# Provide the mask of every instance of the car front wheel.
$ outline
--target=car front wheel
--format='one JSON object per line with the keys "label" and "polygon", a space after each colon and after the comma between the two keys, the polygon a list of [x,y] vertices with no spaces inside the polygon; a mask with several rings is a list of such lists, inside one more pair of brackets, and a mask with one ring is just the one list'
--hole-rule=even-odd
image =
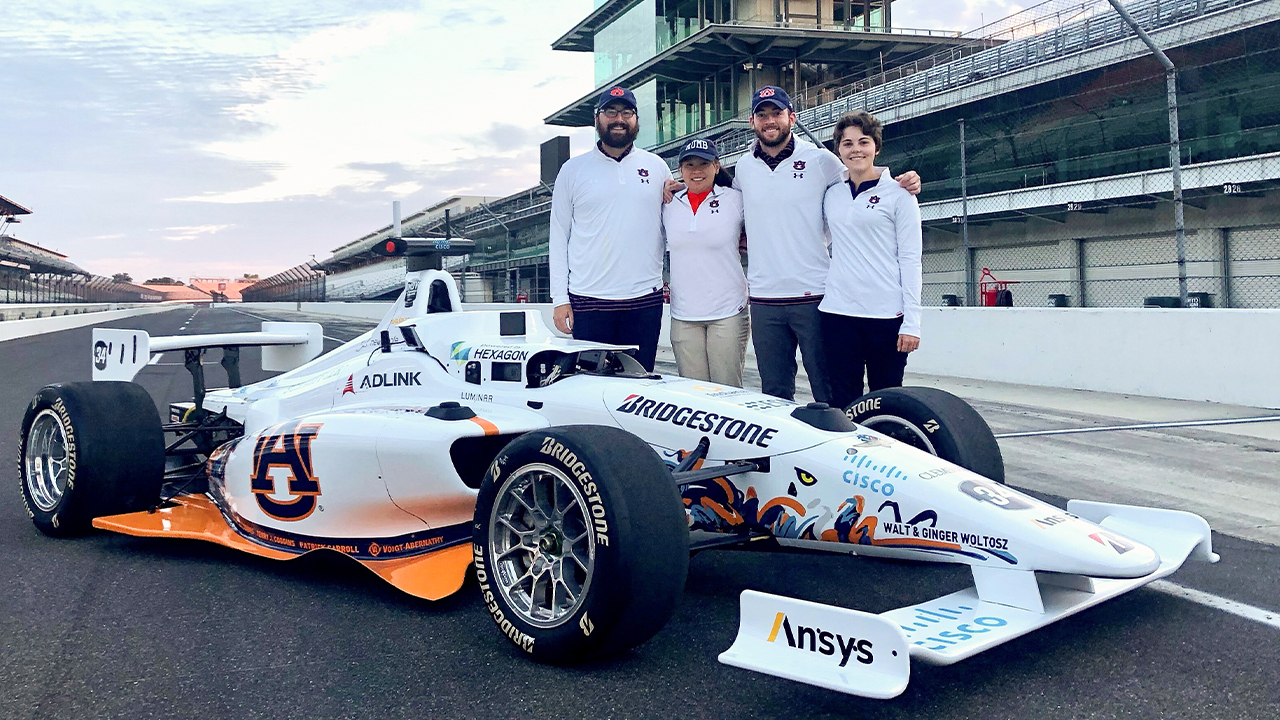
{"label": "car front wheel", "polygon": [[688,566],[688,530],[680,495],[666,467],[650,447],[630,433],[611,427],[571,426],[527,433],[506,446],[492,463],[478,495],[473,531],[474,561],[483,603],[502,633],[537,661],[563,664],[616,654],[646,641],[667,623],[682,592]]}

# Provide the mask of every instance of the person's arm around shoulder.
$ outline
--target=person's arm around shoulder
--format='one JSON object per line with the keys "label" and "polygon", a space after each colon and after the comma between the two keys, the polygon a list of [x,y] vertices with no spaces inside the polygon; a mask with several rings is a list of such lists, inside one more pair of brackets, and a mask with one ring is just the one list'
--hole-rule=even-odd
{"label": "person's arm around shoulder", "polygon": [[549,269],[552,300],[554,305],[553,320],[557,329],[566,334],[572,334],[573,315],[568,296],[568,251],[573,215],[573,189],[574,175],[570,165],[561,169],[553,189],[549,236]]}
{"label": "person's arm around shoulder", "polygon": [[664,178],[663,195],[663,204],[665,205],[669,203],[674,199],[674,195],[686,187],[684,184],[674,179],[669,166],[663,163],[664,172],[659,176]]}
{"label": "person's arm around shoulder", "polygon": [[921,190],[922,182],[920,176],[914,171],[908,171],[894,178],[899,185],[901,187],[913,196],[918,195]]}
{"label": "person's arm around shoulder", "polygon": [[898,340],[898,351],[909,353],[918,348],[920,342],[922,275],[922,234],[921,217],[918,202],[913,194],[902,193],[896,200],[894,210],[895,231],[897,239],[897,258],[902,289],[903,319]]}
{"label": "person's arm around shoulder", "polygon": [[824,178],[827,189],[845,180],[845,168],[839,157],[833,152],[822,149],[820,165]]}

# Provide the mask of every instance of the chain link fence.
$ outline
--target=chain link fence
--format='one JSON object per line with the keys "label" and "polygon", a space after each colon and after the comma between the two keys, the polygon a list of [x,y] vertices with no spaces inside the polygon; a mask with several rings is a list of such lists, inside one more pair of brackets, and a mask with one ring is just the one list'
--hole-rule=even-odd
{"label": "chain link fence", "polygon": [[[923,303],[934,305],[985,305],[1012,297],[1015,304],[1084,307],[1181,307],[1184,285],[1188,307],[1280,308],[1280,20],[1248,23],[1242,14],[1198,17],[1200,40],[1166,50],[1176,68],[1175,94],[1170,98],[1166,72],[1151,55],[899,123],[886,127],[883,165],[917,169],[926,182],[921,197],[926,230]],[[1178,183],[1172,168],[1170,104],[1176,107]]]}

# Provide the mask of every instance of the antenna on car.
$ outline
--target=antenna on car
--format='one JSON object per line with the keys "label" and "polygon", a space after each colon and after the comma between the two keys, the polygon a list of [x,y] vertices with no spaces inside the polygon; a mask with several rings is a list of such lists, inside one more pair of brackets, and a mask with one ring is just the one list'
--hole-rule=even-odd
{"label": "antenna on car", "polygon": [[468,254],[474,251],[475,242],[469,239],[455,238],[434,238],[399,237],[387,239],[371,248],[375,254],[386,257],[402,257],[406,258],[408,272],[414,272],[425,270],[441,270],[443,257]]}

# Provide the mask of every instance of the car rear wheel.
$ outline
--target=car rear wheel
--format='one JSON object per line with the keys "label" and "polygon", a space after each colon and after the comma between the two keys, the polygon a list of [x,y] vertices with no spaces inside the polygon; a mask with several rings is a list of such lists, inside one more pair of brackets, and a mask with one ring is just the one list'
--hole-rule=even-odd
{"label": "car rear wheel", "polygon": [[913,387],[898,387],[879,390],[862,396],[846,408],[846,415],[854,422],[1000,483],[1005,483],[1004,463],[998,443],[986,421],[963,400],[947,392],[933,388]]}
{"label": "car rear wheel", "polygon": [[683,589],[688,563],[688,526],[678,490],[668,470],[651,448],[633,434],[610,427],[573,426],[528,433],[507,445],[490,466],[477,498],[473,536],[476,573],[484,604],[504,635],[538,661],[564,664],[620,653],[649,639],[667,623]]}
{"label": "car rear wheel", "polygon": [[146,509],[158,501],[164,477],[164,436],[158,413],[149,395],[140,386],[127,382],[90,382],[49,385],[39,391],[29,405],[22,424],[19,457],[21,491],[29,516],[40,531],[52,536],[69,536],[89,531],[93,518]]}

